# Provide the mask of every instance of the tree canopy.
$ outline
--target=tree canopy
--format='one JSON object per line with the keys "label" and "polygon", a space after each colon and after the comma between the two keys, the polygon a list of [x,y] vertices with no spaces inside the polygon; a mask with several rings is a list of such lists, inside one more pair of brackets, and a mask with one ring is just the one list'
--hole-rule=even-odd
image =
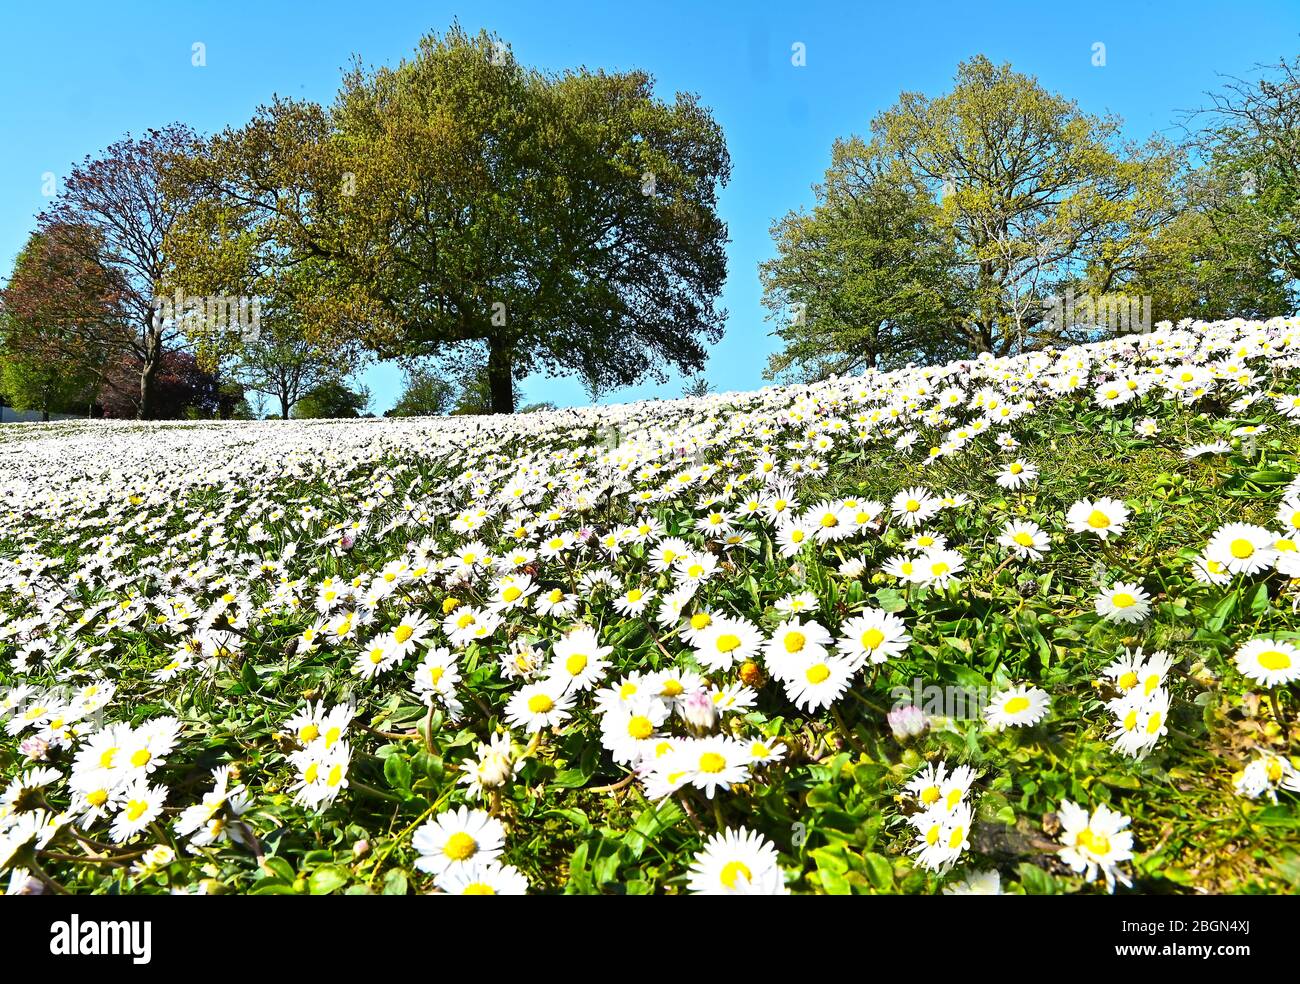
{"label": "tree canopy", "polygon": [[670,102],[659,99],[647,73],[574,70],[551,76],[518,64],[500,39],[455,28],[423,39],[413,57],[394,68],[350,69],[332,108],[281,99],[259,109],[249,124],[220,133],[190,164],[189,179],[221,206],[226,234],[208,251],[192,250],[193,266],[218,271],[241,268],[280,269],[315,261],[322,312],[381,357],[483,359],[494,411],[514,410],[514,381],[532,372],[579,375],[594,388],[629,384],[673,366],[692,372],[704,364],[707,345],[720,339],[725,314],[714,306],[725,277],[725,227],[717,214],[716,194],[731,168],[720,128],[693,95],[679,94]]}

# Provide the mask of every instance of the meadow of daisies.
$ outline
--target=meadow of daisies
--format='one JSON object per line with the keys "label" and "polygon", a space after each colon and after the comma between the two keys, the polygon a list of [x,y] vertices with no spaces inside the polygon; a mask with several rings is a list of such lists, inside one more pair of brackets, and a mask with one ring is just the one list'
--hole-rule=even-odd
{"label": "meadow of daisies", "polygon": [[684,400],[498,417],[300,422],[15,425],[0,430],[0,864],[9,893],[860,893],[1289,892],[1300,888],[1300,551],[1300,319],[1183,324],[1093,345]]}

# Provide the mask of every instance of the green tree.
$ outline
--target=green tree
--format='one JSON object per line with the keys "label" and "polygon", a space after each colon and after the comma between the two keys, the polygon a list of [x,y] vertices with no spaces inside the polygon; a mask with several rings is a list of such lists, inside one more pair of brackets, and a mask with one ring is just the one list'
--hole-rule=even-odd
{"label": "green tree", "polygon": [[514,410],[514,382],[530,373],[576,374],[599,389],[664,376],[667,365],[691,372],[703,365],[707,345],[720,339],[726,314],[714,305],[725,278],[725,227],[717,214],[717,190],[729,177],[730,164],[721,129],[692,95],[660,100],[647,73],[571,71],[553,76],[520,66],[499,38],[452,28],[444,37],[424,37],[413,57],[394,68],[349,71],[332,109],[284,100],[260,109],[248,126],[221,134],[192,163],[191,178],[245,219],[225,227],[257,234],[259,262],[295,263],[308,256],[324,264],[321,286],[335,312],[381,357],[482,358],[494,411]]}
{"label": "green tree", "polygon": [[[1217,260],[1209,266],[1214,277],[1227,280],[1235,291],[1249,295],[1240,299],[1240,315],[1293,311],[1300,288],[1300,56],[1265,67],[1252,79],[1231,79],[1221,91],[1212,94],[1210,105],[1190,120],[1202,126],[1190,143],[1201,166],[1195,172],[1189,195],[1196,217],[1193,224],[1202,249]],[[1250,296],[1252,283],[1262,291],[1262,298]]]}
{"label": "green tree", "polygon": [[386,412],[385,416],[397,417],[420,416],[438,416],[447,414],[457,400],[457,385],[434,367],[424,364],[412,364],[404,369],[404,386],[402,394],[393,408]]}
{"label": "green tree", "polygon": [[950,277],[956,257],[938,223],[939,207],[927,192],[887,166],[879,153],[855,138],[836,142],[824,182],[815,188],[817,202],[811,211],[793,211],[771,226],[778,256],[760,265],[764,304],[779,327],[773,332],[785,345],[768,359],[767,376],[812,379],[874,367],[895,367],[913,360],[953,353],[947,329],[957,304],[957,284]]}
{"label": "green tree", "polygon": [[953,357],[982,352],[1004,354],[1075,338],[1070,325],[1057,325],[1045,315],[1049,300],[1068,287],[1094,292],[1121,291],[1139,274],[1153,242],[1176,211],[1172,184],[1182,165],[1178,152],[1160,142],[1132,145],[1120,140],[1118,119],[1083,114],[1074,102],[1046,90],[1035,79],[979,56],[959,65],[952,91],[936,98],[908,92],[871,122],[872,139],[840,143],[812,216],[789,216],[775,227],[779,257],[764,268],[767,307],[788,319],[792,302],[805,304],[802,324],[777,330],[788,343],[769,369],[796,366],[814,374],[917,355]]}
{"label": "green tree", "polygon": [[320,384],[305,394],[293,408],[292,416],[297,419],[336,418],[357,418],[365,414],[371,399],[369,390],[363,386],[354,390],[341,381],[331,380]]}
{"label": "green tree", "polygon": [[90,411],[106,369],[128,345],[120,301],[120,281],[97,259],[102,238],[93,227],[50,222],[31,235],[17,259],[13,273],[0,296],[0,356],[4,363],[4,388],[15,409],[42,411],[46,420],[51,412]]}

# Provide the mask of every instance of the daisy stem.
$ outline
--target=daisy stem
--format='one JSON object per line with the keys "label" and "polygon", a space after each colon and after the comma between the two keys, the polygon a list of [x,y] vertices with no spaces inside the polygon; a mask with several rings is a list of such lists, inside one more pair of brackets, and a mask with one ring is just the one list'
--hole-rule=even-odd
{"label": "daisy stem", "polygon": [[621,780],[615,783],[598,787],[590,787],[585,791],[595,794],[611,793],[616,792],[624,788],[635,779],[637,773],[631,772]]}
{"label": "daisy stem", "polygon": [[679,801],[695,829],[703,836],[706,832],[695,813],[690,804],[686,794],[683,792],[679,794]]}
{"label": "daisy stem", "polygon": [[1280,727],[1286,725],[1286,718],[1283,713],[1276,688],[1272,688],[1269,692],[1269,696],[1275,719]]}
{"label": "daisy stem", "polygon": [[847,725],[838,707],[831,705],[832,714],[836,723],[837,729],[847,742],[857,751],[865,754],[865,749],[852,732]]}
{"label": "daisy stem", "polygon": [[383,864],[398,844],[420,824],[442,806],[455,790],[454,783],[433,803],[405,828],[392,839],[381,854],[375,860],[374,871],[369,882],[373,885],[382,869]]}
{"label": "daisy stem", "polygon": [[424,720],[423,737],[426,751],[431,755],[435,754],[433,743],[433,734],[432,730],[435,707],[434,702],[430,700],[429,710]]}
{"label": "daisy stem", "polygon": [[34,874],[49,888],[57,894],[66,895],[72,894],[62,884],[49,875],[36,859],[35,851],[28,851],[28,857],[22,866],[27,868]]}
{"label": "daisy stem", "polygon": [[393,802],[400,803],[405,802],[401,798],[385,792],[358,780],[352,779],[349,783],[350,786],[357,789],[362,792],[377,798]]}

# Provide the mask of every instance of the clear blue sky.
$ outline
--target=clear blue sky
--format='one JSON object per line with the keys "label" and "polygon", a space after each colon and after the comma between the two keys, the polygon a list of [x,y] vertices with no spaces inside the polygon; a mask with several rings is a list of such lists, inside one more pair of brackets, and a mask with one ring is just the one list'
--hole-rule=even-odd
{"label": "clear blue sky", "polygon": [[[578,65],[651,71],[663,93],[695,91],[726,131],[734,177],[720,199],[730,235],[728,282],[722,302],[730,313],[726,337],[711,354],[707,377],[722,389],[756,388],[773,343],[761,304],[756,264],[770,254],[769,223],[788,209],[812,202],[810,187],[823,174],[834,137],[866,130],[869,119],[906,89],[937,94],[947,89],[957,62],[979,52],[1031,74],[1092,112],[1118,112],[1134,137],[1173,128],[1181,110],[1197,107],[1223,74],[1247,74],[1254,65],[1300,51],[1300,3],[1295,0],[1220,2],[961,3],[675,2],[413,2],[186,0],[33,2],[0,1],[0,267],[7,271],[43,206],[42,179],[129,133],[180,119],[205,132],[240,123],[274,94],[332,101],[342,66],[357,52],[370,64],[392,64],[411,51],[423,32],[444,30],[455,17],[471,32],[485,26],[506,38],[521,62],[552,71]],[[524,383],[525,398],[568,405],[588,402],[577,381],[533,378]],[[377,365],[364,373],[379,412],[393,403],[401,381],[395,367]],[[632,388],[604,396],[605,401],[680,395],[681,381]],[[191,65],[193,43],[206,45],[206,67]],[[1092,65],[1094,42],[1105,43],[1106,66]],[[791,65],[794,43],[805,45],[806,66]]]}

